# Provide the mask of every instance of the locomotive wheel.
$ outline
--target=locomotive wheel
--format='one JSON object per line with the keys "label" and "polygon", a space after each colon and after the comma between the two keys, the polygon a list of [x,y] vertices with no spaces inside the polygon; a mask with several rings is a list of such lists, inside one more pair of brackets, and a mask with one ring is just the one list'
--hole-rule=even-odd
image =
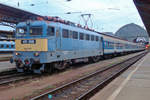
{"label": "locomotive wheel", "polygon": [[21,63],[16,63],[16,67],[20,69],[23,69],[24,67],[25,66]]}
{"label": "locomotive wheel", "polygon": [[57,70],[62,70],[66,68],[68,64],[66,63],[68,62],[63,61],[61,62],[57,62],[53,64],[54,68],[59,69]]}

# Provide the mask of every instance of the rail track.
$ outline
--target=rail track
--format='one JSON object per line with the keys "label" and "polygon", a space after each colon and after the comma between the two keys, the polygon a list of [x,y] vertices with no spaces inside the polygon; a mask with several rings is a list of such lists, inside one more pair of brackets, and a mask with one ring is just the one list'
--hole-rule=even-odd
{"label": "rail track", "polygon": [[23,73],[16,73],[12,74],[8,75],[10,74],[6,75],[4,75],[0,76],[0,86],[3,85],[8,85],[10,83],[14,83],[19,81],[28,79],[32,77],[31,75],[27,75]]}
{"label": "rail track", "polygon": [[88,75],[72,82],[66,84],[53,90],[52,90],[40,95],[30,99],[33,100],[86,100],[90,98],[92,96],[98,91],[104,87],[115,78],[119,75],[136,62],[145,55],[146,55],[147,52],[145,52],[143,53],[128,59],[124,61],[117,64],[111,65],[113,66],[108,66],[102,69]]}
{"label": "rail track", "polygon": [[16,68],[12,68],[8,69],[4,71],[0,72],[0,78],[2,76],[9,75],[17,73],[17,72]]}
{"label": "rail track", "polygon": [[15,70],[17,69],[14,69],[6,71],[0,73],[0,86],[4,85],[8,85],[9,83],[13,83],[24,80],[30,79],[41,76],[39,75],[34,74],[26,73],[28,74],[24,73],[19,73]]}

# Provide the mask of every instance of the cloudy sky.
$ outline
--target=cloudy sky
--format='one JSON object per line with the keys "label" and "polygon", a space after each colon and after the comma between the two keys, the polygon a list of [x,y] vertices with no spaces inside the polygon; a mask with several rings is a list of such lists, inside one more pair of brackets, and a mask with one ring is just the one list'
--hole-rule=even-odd
{"label": "cloudy sky", "polygon": [[[73,0],[69,2],[66,1],[68,0],[0,0],[0,3],[6,4],[11,6],[15,7],[28,11],[45,16],[58,16],[62,18],[63,19],[72,21],[76,23],[80,23],[80,24],[84,25],[84,22],[80,15],[83,14],[92,14],[91,17],[91,21],[88,22],[89,27],[92,27],[97,30],[101,32],[115,32],[121,27],[124,25],[131,23],[134,23],[144,27],[144,26],[139,15],[137,10],[133,2],[133,0]],[[71,14],[65,14],[68,12],[75,12]],[[4,29],[1,25],[0,29]],[[19,1],[19,5],[18,7],[18,3]],[[74,13],[77,12],[79,13]]]}

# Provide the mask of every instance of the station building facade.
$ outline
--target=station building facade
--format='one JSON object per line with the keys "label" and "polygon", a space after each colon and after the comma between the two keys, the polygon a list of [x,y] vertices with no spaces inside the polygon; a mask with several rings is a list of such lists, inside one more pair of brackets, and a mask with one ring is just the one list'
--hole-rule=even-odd
{"label": "station building facade", "polygon": [[133,23],[129,24],[128,24],[120,28],[115,34],[115,36],[119,37],[126,40],[133,42],[140,43],[148,44],[149,42],[149,38],[148,34],[146,30],[140,26]]}

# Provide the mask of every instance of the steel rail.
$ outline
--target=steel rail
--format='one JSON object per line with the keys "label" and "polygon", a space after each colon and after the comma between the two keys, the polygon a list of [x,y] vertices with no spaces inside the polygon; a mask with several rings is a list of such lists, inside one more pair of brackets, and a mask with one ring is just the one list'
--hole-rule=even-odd
{"label": "steel rail", "polygon": [[101,89],[103,88],[108,84],[114,79],[117,77],[131,66],[134,64],[143,57],[144,57],[145,54],[144,54],[140,56],[134,61],[130,64],[125,67],[124,67],[117,72],[112,75],[104,80],[93,88],[88,91],[82,95],[77,98],[76,100],[86,100],[93,96],[95,94]]}
{"label": "steel rail", "polygon": [[[66,95],[67,95],[67,91],[66,94],[64,93],[65,89],[67,89],[71,87],[71,86],[75,87],[74,85],[78,83],[83,83],[81,82],[85,80],[86,82],[86,79],[90,79],[91,77],[95,76],[100,73],[102,73],[114,67],[122,65],[126,62],[127,66],[122,69],[118,70],[120,71],[116,73],[114,73],[109,77],[105,79],[103,79],[103,81],[96,85],[95,86],[97,87],[95,87],[90,90],[88,90],[84,93],[81,93],[83,94],[74,98],[77,98],[77,100],[84,100],[92,96],[93,95],[94,95],[94,91],[92,94],[90,91],[94,90],[94,88],[98,87],[102,88],[102,86],[106,86],[103,84],[108,84],[110,81],[116,77],[122,72],[137,61],[141,58],[147,53],[145,52],[141,54],[140,54],[128,59],[116,64],[102,68],[102,69],[90,74],[79,79],[66,84],[55,89],[47,92],[35,97],[31,98],[31,100],[40,100],[44,98],[44,100],[45,100],[46,97],[48,100],[48,95],[52,96],[53,98],[53,95],[55,100],[55,96],[57,98],[58,96],[63,94]],[[69,92],[73,91],[70,88]],[[131,60],[132,63],[128,64]],[[91,93],[92,95],[88,96]],[[99,85],[100,83],[100,87]],[[134,59],[136,60],[133,60]]]}
{"label": "steel rail", "polygon": [[23,73],[13,73],[15,74],[5,75],[0,76],[0,80],[6,79],[9,78],[18,76],[23,75],[25,74]]}
{"label": "steel rail", "polygon": [[0,76],[4,76],[14,74],[18,73],[17,72],[16,68],[10,68],[4,71],[1,71],[0,74]]}
{"label": "steel rail", "polygon": [[1,73],[2,75],[0,77],[0,86],[7,85],[10,83],[16,83],[16,82],[29,79],[39,77],[39,75],[33,74],[35,75],[23,73],[18,73],[14,71],[15,72],[11,72],[7,71],[9,72]]}
{"label": "steel rail", "polygon": [[0,87],[2,85],[6,85],[12,83],[13,83],[24,80],[29,79],[29,77],[17,77],[19,78],[10,79],[12,80],[7,80],[0,82]]}

